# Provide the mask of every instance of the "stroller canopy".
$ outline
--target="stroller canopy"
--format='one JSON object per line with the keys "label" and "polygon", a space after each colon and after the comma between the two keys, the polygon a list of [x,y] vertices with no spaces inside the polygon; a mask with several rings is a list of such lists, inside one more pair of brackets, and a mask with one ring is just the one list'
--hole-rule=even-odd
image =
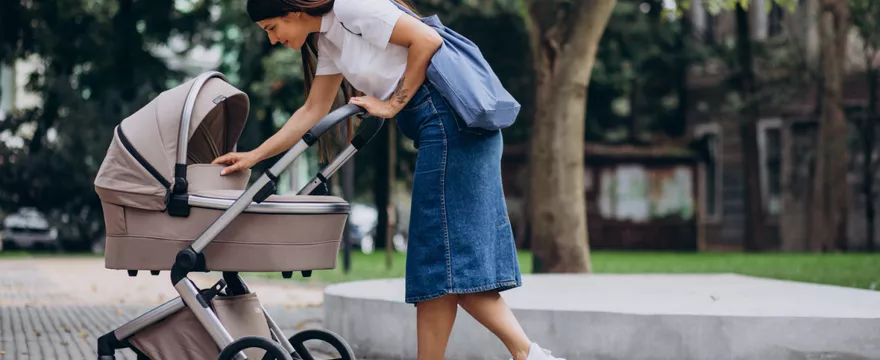
{"label": "stroller canopy", "polygon": [[[218,72],[200,76],[162,93],[144,107],[122,121],[115,129],[113,139],[95,180],[96,192],[103,201],[119,205],[151,210],[165,210],[166,201],[174,184],[175,166],[178,162],[178,151],[186,151],[185,165],[209,163],[218,156],[234,150],[246,122],[249,108],[249,100],[246,94],[232,86]],[[187,117],[189,121],[186,134],[181,131]],[[187,106],[187,97],[194,97],[194,102],[190,99],[191,106]],[[185,139],[178,138],[185,134]]]}

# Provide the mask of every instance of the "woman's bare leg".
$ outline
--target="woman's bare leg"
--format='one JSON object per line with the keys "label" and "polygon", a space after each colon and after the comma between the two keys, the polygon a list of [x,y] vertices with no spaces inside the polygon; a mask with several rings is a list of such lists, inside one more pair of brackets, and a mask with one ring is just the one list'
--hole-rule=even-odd
{"label": "woman's bare leg", "polygon": [[499,338],[508,349],[514,360],[525,360],[529,353],[531,342],[527,336],[512,312],[498,292],[487,292],[459,295],[459,304],[474,318]]}
{"label": "woman's bare leg", "polygon": [[458,304],[458,300],[457,295],[447,295],[442,297],[417,303],[417,324],[418,360],[443,360],[456,315]]}

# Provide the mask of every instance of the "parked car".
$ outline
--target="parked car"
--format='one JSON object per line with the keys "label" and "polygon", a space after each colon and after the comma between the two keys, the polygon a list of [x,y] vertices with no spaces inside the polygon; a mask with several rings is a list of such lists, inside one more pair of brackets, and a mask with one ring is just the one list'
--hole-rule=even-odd
{"label": "parked car", "polygon": [[55,251],[60,249],[57,229],[50,225],[44,215],[34,208],[25,207],[19,209],[17,212],[9,214],[3,221],[2,225],[2,238],[3,248],[7,249],[47,249]]}

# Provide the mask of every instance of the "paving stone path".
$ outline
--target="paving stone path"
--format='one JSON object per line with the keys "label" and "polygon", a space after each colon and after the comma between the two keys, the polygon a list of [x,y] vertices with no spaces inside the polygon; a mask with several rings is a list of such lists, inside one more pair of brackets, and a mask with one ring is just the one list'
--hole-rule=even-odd
{"label": "paving stone path", "polygon": [[[104,269],[102,258],[42,258],[38,259],[0,259],[0,360],[63,360],[96,359],[96,342],[98,337],[153,308],[177,296],[165,271],[155,277],[143,271],[136,277],[129,277],[125,271]],[[321,327],[323,292],[321,288],[303,285],[288,281],[245,278],[249,288],[258,294],[260,300],[288,337],[300,328]],[[199,274],[190,277],[199,287],[207,287],[221,278],[219,273]],[[117,359],[135,360],[134,354],[129,350],[117,352]]]}

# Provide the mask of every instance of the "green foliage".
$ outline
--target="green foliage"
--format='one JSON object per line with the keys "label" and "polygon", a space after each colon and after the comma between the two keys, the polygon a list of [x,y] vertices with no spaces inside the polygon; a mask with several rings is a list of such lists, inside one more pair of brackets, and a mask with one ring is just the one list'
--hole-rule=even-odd
{"label": "green foliage", "polygon": [[[715,15],[723,11],[728,10],[735,9],[738,4],[747,10],[750,6],[752,0],[700,0],[703,6],[710,14]],[[798,0],[766,0],[764,3],[766,12],[770,12],[774,3],[782,7],[790,12],[796,8],[798,4]],[[693,0],[679,0],[678,2],[682,9],[689,9]]]}
{"label": "green foliage", "polygon": [[597,251],[593,253],[593,262],[597,273],[710,273],[730,273],[775,279],[842,286],[880,291],[880,256],[873,254],[842,254],[774,253],[678,253]]}
{"label": "green foliage", "polygon": [[92,184],[112,135],[112,129],[123,119],[144,105],[164,89],[183,80],[185,75],[169,68],[153,50],[169,42],[172,37],[180,39],[185,48],[206,40],[204,30],[209,20],[208,3],[200,1],[183,10],[176,8],[172,0],[124,0],[99,2],[87,0],[32,1],[15,0],[2,2],[0,13],[13,15],[14,21],[3,18],[2,57],[7,63],[17,59],[35,59],[39,69],[29,76],[28,90],[37,94],[43,102],[37,108],[17,110],[0,123],[0,134],[17,140],[0,144],[0,210],[12,211],[21,206],[34,206],[48,214],[64,237],[87,242],[100,235],[103,225],[100,206]]}
{"label": "green foliage", "polygon": [[[684,118],[680,108],[679,90],[683,83],[682,73],[686,64],[700,61],[706,57],[706,50],[689,35],[687,24],[677,19],[670,20],[663,16],[662,1],[651,1],[643,3],[632,1],[619,1],[600,42],[590,84],[587,112],[588,130],[586,136],[587,140],[604,141],[621,141],[627,138],[637,141],[639,136],[648,133],[663,133],[674,136],[679,135],[684,129]],[[637,130],[637,134],[629,134],[630,127]]]}
{"label": "green foliage", "polygon": [[[248,94],[250,102],[250,111],[247,124],[239,143],[239,150],[246,151],[256,147],[275,132],[303,102],[303,78],[299,53],[279,45],[273,46],[269,43],[266,33],[249,19],[246,13],[243,1],[227,0],[218,0],[217,6],[218,18],[213,25],[215,33],[215,45],[219,47],[223,56],[222,62],[218,70],[228,76],[232,84]],[[254,172],[258,174],[268,161],[255,168]]]}
{"label": "green foliage", "polygon": [[880,50],[880,1],[874,0],[850,0],[851,18],[853,25],[858,32],[860,37],[865,41],[866,45],[874,51]]}

